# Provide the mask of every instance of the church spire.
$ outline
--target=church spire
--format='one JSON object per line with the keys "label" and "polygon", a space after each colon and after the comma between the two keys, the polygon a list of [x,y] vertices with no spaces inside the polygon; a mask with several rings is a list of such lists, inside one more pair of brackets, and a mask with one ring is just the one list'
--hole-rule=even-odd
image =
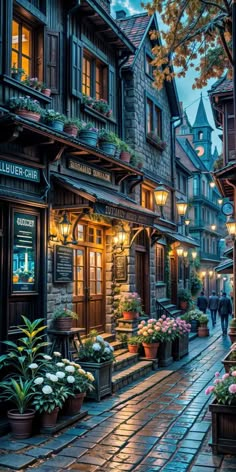
{"label": "church spire", "polygon": [[206,127],[211,128],[212,131],[213,129],[210,125],[208,120],[203,102],[202,94],[201,92],[200,100],[196,116],[195,121],[193,125],[193,128],[202,128],[206,126]]}

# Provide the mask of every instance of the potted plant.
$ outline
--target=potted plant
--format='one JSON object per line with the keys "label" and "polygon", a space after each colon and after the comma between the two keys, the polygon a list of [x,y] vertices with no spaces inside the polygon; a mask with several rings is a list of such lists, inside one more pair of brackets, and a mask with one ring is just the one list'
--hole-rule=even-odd
{"label": "potted plant", "polygon": [[120,159],[125,162],[129,163],[131,158],[131,155],[132,151],[129,145],[125,142],[119,139],[118,142],[118,148],[120,152]]}
{"label": "potted plant", "polygon": [[93,123],[89,122],[81,122],[79,132],[79,136],[78,136],[80,141],[90,146],[96,147],[98,139],[98,129],[95,127],[94,127]]}
{"label": "potted plant", "polygon": [[25,72],[24,69],[20,68],[17,67],[15,62],[11,68],[11,77],[16,80],[21,81],[21,77],[23,76]]}
{"label": "potted plant", "polygon": [[157,353],[160,343],[162,339],[161,331],[161,327],[159,321],[155,319],[149,319],[146,321],[142,320],[138,327],[138,331],[137,333],[144,348],[145,354],[146,359],[154,359],[157,357]]}
{"label": "potted plant", "polygon": [[163,314],[158,320],[159,331],[160,337],[160,344],[158,352],[159,366],[164,367],[169,365],[173,361],[172,352],[172,341],[174,341],[178,335],[176,320],[167,316]]}
{"label": "potted plant", "polygon": [[78,319],[78,314],[72,311],[66,307],[62,307],[64,308],[59,308],[53,313],[52,317],[53,327],[57,330],[62,331],[66,331],[71,329],[72,327],[73,319]]}
{"label": "potted plant", "polygon": [[143,165],[143,157],[140,153],[134,152],[132,150],[131,154],[130,163],[132,166],[139,168],[137,169],[142,169]]}
{"label": "potted plant", "polygon": [[182,288],[178,290],[178,295],[177,293],[180,309],[182,310],[186,310],[188,309],[192,299],[191,294],[188,289]]}
{"label": "potted plant", "polygon": [[139,336],[131,336],[127,341],[128,349],[130,353],[138,353],[139,346],[140,344],[140,340]]}
{"label": "potted plant", "polygon": [[33,420],[35,415],[35,411],[32,407],[34,394],[33,385],[33,380],[24,379],[20,376],[17,376],[13,378],[8,377],[0,383],[0,398],[6,401],[15,406],[15,408],[10,408],[7,413],[12,432],[15,439],[24,439],[30,437],[32,434],[32,430]]}
{"label": "potted plant", "polygon": [[191,332],[197,332],[199,325],[199,319],[203,314],[204,313],[197,308],[194,308],[190,310],[180,317],[183,319],[188,323],[190,323],[191,327]]}
{"label": "potted plant", "polygon": [[117,143],[117,137],[115,133],[107,130],[106,129],[103,129],[99,130],[98,135],[99,148],[103,151],[112,156],[114,156],[116,151]]}
{"label": "potted plant", "polygon": [[223,364],[225,369],[225,372],[229,373],[231,368],[232,368],[236,369],[236,344],[233,344],[231,347],[231,349],[227,354],[222,361]]}
{"label": "potted plant", "polygon": [[161,151],[165,150],[167,146],[167,143],[160,138],[154,131],[151,131],[147,133],[147,141],[150,141],[152,145],[153,144]]}
{"label": "potted plant", "polygon": [[109,117],[111,117],[112,113],[112,111],[108,103],[105,99],[95,99],[93,103],[93,109],[94,109],[103,115]]}
{"label": "potted plant", "polygon": [[128,293],[123,293],[120,297],[119,302],[119,306],[118,308],[119,312],[123,314],[123,318],[126,320],[131,320],[138,319],[139,315],[143,313],[141,299],[137,292],[126,292]]}
{"label": "potted plant", "polygon": [[177,335],[175,339],[173,340],[172,345],[172,355],[174,360],[178,360],[182,358],[183,356],[188,354],[189,346],[189,333],[191,329],[191,324],[186,321],[185,320],[178,317],[175,319],[176,327],[176,331]]}
{"label": "potted plant", "polygon": [[78,361],[83,369],[90,372],[94,377],[94,390],[87,393],[87,397],[99,401],[104,396],[112,393],[112,366],[114,358],[113,347],[106,341],[94,330],[90,332],[88,337],[79,348],[78,353]]}
{"label": "potted plant", "polygon": [[13,97],[9,99],[8,106],[10,110],[19,115],[27,119],[29,119],[35,121],[39,121],[41,116],[42,110],[38,101],[39,100],[32,99],[28,96],[21,96],[17,97]]}
{"label": "potted plant", "polygon": [[209,336],[209,328],[207,327],[208,323],[208,316],[204,314],[203,313],[200,317],[199,315],[198,322],[199,320],[198,335],[200,337],[204,337]]}
{"label": "potted plant", "polygon": [[220,373],[216,371],[214,385],[209,386],[204,392],[208,395],[213,393],[215,397],[214,401],[208,406],[212,416],[212,448],[213,454],[235,454],[236,448],[236,374],[236,370],[231,370],[231,373],[226,373],[220,377]]}
{"label": "potted plant", "polygon": [[41,83],[37,77],[32,77],[26,76],[26,77],[22,82],[23,84],[36,90],[41,91]]}
{"label": "potted plant", "polygon": [[64,132],[72,136],[77,137],[78,132],[80,124],[80,123],[78,119],[66,119],[64,126]]}
{"label": "potted plant", "polygon": [[60,368],[65,374],[64,381],[69,388],[70,394],[68,398],[66,399],[63,410],[64,414],[69,415],[74,415],[79,413],[85,396],[86,396],[87,392],[91,392],[94,388],[93,384],[95,379],[93,375],[81,368],[80,364],[75,362],[71,362],[64,358],[60,364]]}
{"label": "potted plant", "polygon": [[50,97],[51,95],[51,89],[47,87],[48,86],[44,83],[42,81],[40,85],[41,87],[41,94],[42,92],[45,96]]}
{"label": "potted plant", "polygon": [[65,120],[66,122],[66,118],[65,115],[58,112],[53,109],[47,109],[49,110],[45,110],[42,115],[43,121],[44,123],[52,128],[57,131],[63,131]]}

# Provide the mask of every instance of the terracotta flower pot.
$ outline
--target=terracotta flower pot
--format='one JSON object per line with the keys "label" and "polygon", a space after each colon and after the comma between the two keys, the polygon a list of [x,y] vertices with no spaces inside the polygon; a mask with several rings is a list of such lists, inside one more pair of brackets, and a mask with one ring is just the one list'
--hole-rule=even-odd
{"label": "terracotta flower pot", "polygon": [[63,331],[69,331],[72,327],[72,318],[70,317],[61,317],[63,318],[58,318],[54,320],[54,326],[56,330]]}
{"label": "terracotta flower pot", "polygon": [[42,90],[41,92],[43,92],[41,93],[48,97],[50,97],[51,93],[51,89],[47,88],[43,89]]}
{"label": "terracotta flower pot", "polygon": [[160,343],[149,343],[151,344],[145,343],[143,341],[142,346],[144,347],[145,357],[148,359],[155,359],[157,356],[157,354],[159,346]]}
{"label": "terracotta flower pot", "polygon": [[63,413],[66,415],[71,416],[76,414],[79,413],[83,403],[86,393],[78,393],[74,396],[76,397],[69,397],[66,401],[63,409]]}
{"label": "terracotta flower pot", "polygon": [[78,127],[74,125],[64,125],[64,132],[72,136],[77,137],[78,129]]}
{"label": "terracotta flower pot", "polygon": [[198,336],[201,337],[205,337],[209,336],[209,329],[206,324],[205,326],[201,325],[203,326],[199,326],[198,329]]}
{"label": "terracotta flower pot", "polygon": [[131,154],[130,153],[126,151],[122,151],[120,154],[120,159],[125,162],[129,163],[131,158]]}
{"label": "terracotta flower pot", "polygon": [[27,410],[25,413],[21,414],[18,410],[12,409],[13,410],[9,410],[7,414],[8,416],[9,421],[14,438],[19,439],[25,439],[31,436],[32,434],[32,430],[33,420],[35,415],[35,411],[32,409]]}
{"label": "terracotta flower pot", "polygon": [[51,413],[45,412],[42,413],[41,418],[41,424],[42,428],[53,428],[56,424],[59,411],[59,407],[56,407]]}
{"label": "terracotta flower pot", "polygon": [[123,311],[123,318],[126,320],[134,320],[139,318],[139,313],[132,311]]}
{"label": "terracotta flower pot", "polygon": [[23,118],[38,122],[40,119],[40,114],[38,113],[26,110],[22,109],[24,110],[15,110],[15,113],[18,115],[23,117]]}
{"label": "terracotta flower pot", "polygon": [[130,353],[138,353],[138,349],[139,347],[138,343],[137,345],[132,344],[128,344],[128,349]]}

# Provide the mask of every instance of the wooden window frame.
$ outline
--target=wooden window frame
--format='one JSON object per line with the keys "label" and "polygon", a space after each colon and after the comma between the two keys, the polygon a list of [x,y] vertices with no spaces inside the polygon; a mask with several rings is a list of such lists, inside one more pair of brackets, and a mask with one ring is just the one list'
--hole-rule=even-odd
{"label": "wooden window frame", "polygon": [[[146,92],[145,103],[145,119],[146,133],[146,137],[147,141],[159,148],[162,148],[162,144],[157,141],[155,143],[155,138],[150,135],[155,134],[162,142],[163,136],[163,114],[162,109],[157,101],[154,97],[147,93]],[[155,118],[158,117],[158,119]],[[150,108],[150,113],[149,111]]]}
{"label": "wooden window frame", "polygon": [[[91,69],[90,72],[90,96],[94,98],[104,99],[108,101],[108,89],[107,85],[108,83],[108,74],[109,72],[108,65],[102,61],[97,57],[93,55],[87,50],[84,49],[83,53],[82,70],[82,93],[86,93],[83,91],[84,77],[84,59],[89,60]],[[96,75],[96,70],[98,66],[102,74],[100,86],[101,88],[100,95],[102,96],[98,97],[97,95],[96,84],[97,86]]]}
{"label": "wooden window frame", "polygon": [[[143,185],[141,187],[141,206],[152,211],[154,210],[154,204],[153,193],[153,189],[147,186]],[[143,205],[143,200],[145,200],[144,204]],[[142,197],[146,196],[145,197],[145,198]]]}
{"label": "wooden window frame", "polygon": [[154,65],[153,67],[150,63],[153,59],[153,57],[151,53],[146,49],[144,51],[144,67],[145,73],[152,81],[154,80],[153,73]]}
{"label": "wooden window frame", "polygon": [[163,246],[158,244],[156,244],[156,282],[164,282],[165,277],[164,270],[164,255],[165,251]]}
{"label": "wooden window frame", "polygon": [[[15,64],[18,69],[23,69],[23,57],[25,57],[29,63],[29,70],[24,72],[29,76],[33,76],[34,70],[34,31],[30,25],[25,19],[25,18],[14,15],[12,21],[12,25],[14,21],[16,24],[17,22],[19,33],[18,50],[13,48],[13,44],[11,47],[11,68]],[[22,46],[23,28],[27,29],[29,31],[30,39],[29,38],[30,48],[29,55],[24,54],[22,50]],[[17,56],[17,61],[13,61],[12,56],[14,51]],[[12,30],[11,41],[13,37],[13,32]]]}

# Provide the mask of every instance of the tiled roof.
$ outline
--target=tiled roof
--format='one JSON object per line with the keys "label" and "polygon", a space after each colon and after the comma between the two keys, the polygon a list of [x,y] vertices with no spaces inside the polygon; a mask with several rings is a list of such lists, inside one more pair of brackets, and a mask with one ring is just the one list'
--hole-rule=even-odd
{"label": "tiled roof", "polygon": [[[117,20],[116,21],[119,26],[123,31],[129,39],[138,49],[144,36],[150,21],[150,16],[146,13],[139,14]],[[129,59],[126,64],[128,65],[132,64],[135,55],[131,55]]]}
{"label": "tiled roof", "polygon": [[214,85],[210,91],[210,95],[211,93],[216,94],[228,92],[233,92],[233,84],[232,80],[226,79],[225,80],[220,82],[219,85],[216,84],[215,88]]}

